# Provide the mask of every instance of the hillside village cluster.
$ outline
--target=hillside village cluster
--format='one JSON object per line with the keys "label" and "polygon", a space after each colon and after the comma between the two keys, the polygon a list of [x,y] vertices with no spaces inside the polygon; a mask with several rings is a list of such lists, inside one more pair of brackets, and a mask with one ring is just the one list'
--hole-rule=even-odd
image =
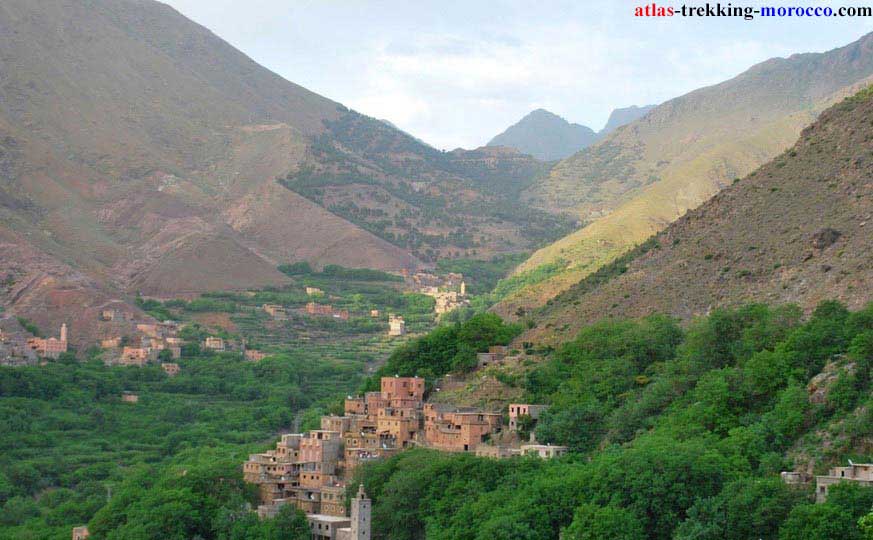
{"label": "hillside village cluster", "polygon": [[[274,450],[250,455],[243,467],[244,480],[259,486],[262,503],[257,510],[261,517],[273,517],[282,506],[291,504],[306,513],[314,538],[331,540],[368,538],[369,530],[354,529],[356,510],[352,508],[351,517],[346,517],[345,497],[346,485],[355,469],[363,463],[393,455],[406,448],[418,446],[449,452],[474,452],[480,456],[500,458],[516,455],[535,455],[546,459],[566,454],[566,447],[530,443],[509,447],[490,445],[485,441],[503,430],[503,414],[470,408],[462,408],[425,401],[425,382],[421,377],[382,377],[379,391],[345,399],[343,416],[323,416],[320,430],[282,435]],[[517,430],[522,416],[535,415],[545,409],[542,405],[512,404],[509,408],[509,431]]]}
{"label": "hillside village cluster", "polygon": [[[185,342],[179,337],[180,323],[175,321],[138,320],[135,312],[123,308],[121,302],[108,302],[100,312],[99,319],[106,324],[105,337],[96,344],[104,351],[104,360],[107,364],[142,367],[148,364],[159,363],[168,374],[175,375],[179,370],[179,365],[169,361],[181,358],[181,349]],[[68,327],[63,323],[57,337],[43,338],[31,335],[6,313],[0,320],[0,365],[13,366],[34,365],[47,359],[56,360],[69,349]],[[452,310],[469,304],[466,294],[466,284],[461,274],[451,273],[442,276],[423,272],[413,273],[401,272],[408,288],[435,299],[435,315],[440,316]],[[219,337],[207,337],[200,345],[202,349],[219,352],[237,350],[249,361],[259,361],[268,355],[264,352],[246,348],[245,343],[236,344]],[[348,321],[351,313],[346,309],[338,309],[329,304],[311,301],[298,311],[302,316],[331,318],[338,321]],[[406,322],[401,315],[388,313],[388,337],[399,337],[407,334]],[[262,304],[261,309],[273,320],[284,321],[289,319],[289,308],[280,304]],[[320,288],[306,286],[307,295],[316,299],[327,296]],[[379,309],[371,309],[368,316],[381,320],[384,316]]]}

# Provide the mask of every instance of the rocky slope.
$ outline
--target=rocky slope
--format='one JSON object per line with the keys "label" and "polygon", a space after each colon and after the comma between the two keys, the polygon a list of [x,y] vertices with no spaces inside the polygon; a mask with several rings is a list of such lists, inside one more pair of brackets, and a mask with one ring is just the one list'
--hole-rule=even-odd
{"label": "rocky slope", "polygon": [[804,130],[796,144],[762,167],[731,185],[700,207],[691,211],[661,232],[629,262],[615,265],[596,279],[590,278],[560,295],[537,316],[538,327],[526,338],[551,342],[570,337],[581,325],[605,317],[636,317],[659,311],[686,319],[709,312],[712,308],[752,302],[796,303],[808,311],[824,299],[837,299],[857,310],[873,299],[873,106],[873,90],[867,89],[824,112],[816,122]]}
{"label": "rocky slope", "polygon": [[[164,296],[218,289],[237,289],[285,283],[286,277],[274,269],[280,263],[299,260],[392,270],[422,266],[422,257],[529,249],[567,226],[543,212],[521,208],[494,187],[509,182],[516,194],[545,169],[530,157],[504,153],[442,154],[383,123],[356,114],[261,67],[215,35],[165,5],[149,0],[9,0],[0,5],[0,227],[10,248],[3,263],[56,276],[53,288],[66,281],[78,283],[86,296],[128,298],[136,292]],[[34,317],[38,302],[23,303],[15,294],[6,307]],[[295,190],[292,180],[308,175],[321,191]],[[376,201],[373,205],[357,202],[358,214],[348,209],[357,198]],[[383,216],[376,211],[388,204],[397,215]]]}

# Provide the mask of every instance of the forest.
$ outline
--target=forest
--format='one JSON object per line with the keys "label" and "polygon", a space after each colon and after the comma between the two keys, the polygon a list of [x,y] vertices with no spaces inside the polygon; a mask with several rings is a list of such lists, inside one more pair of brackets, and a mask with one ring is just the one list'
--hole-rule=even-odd
{"label": "forest", "polygon": [[852,483],[832,487],[826,504],[814,504],[811,486],[786,486],[778,473],[808,466],[818,475],[848,459],[868,460],[871,416],[870,369],[873,358],[873,306],[853,313],[836,302],[824,302],[806,319],[797,307],[753,305],[716,311],[684,328],[672,319],[657,315],[640,320],[606,321],[588,327],[513,383],[524,388],[528,401],[550,404],[534,429],[539,441],[570,446],[569,456],[548,462],[529,457],[497,460],[416,450],[368,467],[358,476],[374,499],[374,537],[388,540],[439,539],[485,539],[650,540],[745,540],[751,538],[790,540],[873,539],[873,490]]}
{"label": "forest", "polygon": [[[498,460],[415,449],[362,468],[350,488],[363,481],[374,502],[373,537],[385,540],[470,539],[668,540],[764,539],[783,540],[873,539],[873,490],[852,483],[833,487],[825,504],[815,504],[811,485],[787,486],[778,473],[797,469],[820,475],[832,466],[868,460],[871,416],[870,370],[873,359],[873,305],[853,313],[837,302],[824,302],[808,317],[795,306],[752,305],[718,310],[687,325],[660,314],[637,320],[608,320],[587,327],[557,350],[528,355],[526,371],[499,379],[523,391],[527,402],[551,405],[532,428],[538,441],[569,446],[569,455],[549,461],[526,457]],[[87,523],[97,539],[305,539],[303,516],[288,509],[274,520],[259,521],[251,511],[258,497],[242,480],[240,464],[248,453],[268,449],[279,431],[312,427],[320,414],[336,409],[340,397],[355,390],[372,390],[381,374],[424,375],[431,384],[445,373],[469,371],[477,351],[513,340],[522,329],[491,314],[478,314],[464,321],[444,323],[431,332],[396,348],[383,366],[365,380],[359,362],[310,358],[291,350],[255,364],[242,361],[237,354],[199,354],[181,359],[182,373],[171,379],[158,368],[106,367],[96,359],[79,363],[68,356],[42,367],[0,368],[0,538],[32,539],[68,537],[71,526]],[[139,403],[123,403],[122,392],[137,393]]]}
{"label": "forest", "polygon": [[[276,432],[292,428],[298,411],[330,405],[338,393],[352,391],[360,380],[360,364],[305,356],[299,353],[277,354],[256,364],[243,361],[238,353],[204,354],[180,359],[181,372],[171,379],[158,367],[105,367],[99,359],[79,362],[72,358],[42,366],[0,369],[0,537],[19,540],[69,538],[71,527],[88,523],[93,538],[122,539],[236,539],[289,540],[309,537],[302,516],[292,512],[261,523],[250,510],[258,501],[256,490],[242,482],[240,464],[248,454],[270,445]],[[120,401],[123,391],[138,394],[138,404]]]}

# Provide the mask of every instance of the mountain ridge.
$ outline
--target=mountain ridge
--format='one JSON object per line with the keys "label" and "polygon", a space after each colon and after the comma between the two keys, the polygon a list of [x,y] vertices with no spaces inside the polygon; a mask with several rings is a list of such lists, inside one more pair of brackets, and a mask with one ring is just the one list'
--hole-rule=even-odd
{"label": "mountain ridge", "polygon": [[518,311],[536,308],[641,242],[728,185],[733,178],[744,175],[794,143],[802,128],[810,124],[820,111],[866,85],[873,75],[873,35],[868,34],[848,45],[823,53],[806,53],[764,61],[731,80],[698,90],[661,104],[640,119],[613,132],[603,140],[555,166],[548,179],[533,186],[525,194],[534,205],[572,213],[588,225],[533,254],[516,272],[520,275],[546,265],[559,265],[562,269],[512,295],[495,308],[498,313],[511,317]]}
{"label": "mountain ridge", "polygon": [[528,154],[545,161],[551,161],[562,159],[591,144],[596,140],[597,134],[589,127],[569,122],[563,118],[540,107],[527,114],[521,119],[493,138],[485,146],[489,147],[500,146],[514,148],[520,152]]}
{"label": "mountain ridge", "polygon": [[[19,259],[8,264],[52,276],[42,294],[71,287],[131,304],[136,294],[160,296],[283,285],[290,282],[276,265],[305,259],[317,267],[332,264],[396,271],[428,267],[425,257],[528,251],[558,230],[570,230],[544,212],[512,203],[494,187],[505,180],[523,190],[544,167],[532,158],[506,153],[443,154],[376,120],[366,120],[340,104],[286,80],[258,64],[208,30],[166,5],[149,0],[8,0],[0,8],[0,71],[5,75],[0,90],[0,224]],[[381,202],[360,205],[356,215],[347,203],[365,190],[351,181],[335,187],[328,181],[339,172],[372,181],[370,193],[382,201],[395,192],[407,197],[384,235]],[[300,194],[281,182],[307,171],[326,175],[317,179],[327,195]],[[71,336],[87,336],[94,325],[76,314],[76,305],[64,305],[55,316],[71,321]],[[20,303],[21,296],[0,294],[3,305],[27,317],[39,317],[38,301]],[[403,170],[420,163],[424,172],[411,179],[403,176]]]}
{"label": "mountain ridge", "polygon": [[873,86],[825,110],[816,122],[804,129],[795,145],[668,226],[627,260],[614,266],[605,281],[585,280],[560,295],[539,314],[541,324],[524,339],[542,339],[551,342],[573,334],[581,325],[603,318],[641,317],[657,311],[687,320],[720,307],[732,307],[750,302],[797,303],[808,313],[821,301],[835,299],[856,310],[873,300],[873,247],[869,227],[873,225],[873,144],[873,129]]}

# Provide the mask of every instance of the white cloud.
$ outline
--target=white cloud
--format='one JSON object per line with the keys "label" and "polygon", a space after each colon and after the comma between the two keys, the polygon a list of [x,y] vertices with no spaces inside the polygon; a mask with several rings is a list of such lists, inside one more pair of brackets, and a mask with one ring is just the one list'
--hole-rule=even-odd
{"label": "white cloud", "polygon": [[534,108],[541,107],[598,130],[613,108],[664,101],[702,86],[725,80],[768,58],[798,52],[826,50],[856,39],[869,28],[872,21],[860,19],[825,20],[639,19],[631,15],[635,0],[543,0],[533,7],[527,2],[507,0],[477,3],[428,0],[412,3],[401,1],[253,0],[256,4],[227,0],[167,0],[271,69],[293,81],[369,115],[387,120],[440,148],[479,146]]}

